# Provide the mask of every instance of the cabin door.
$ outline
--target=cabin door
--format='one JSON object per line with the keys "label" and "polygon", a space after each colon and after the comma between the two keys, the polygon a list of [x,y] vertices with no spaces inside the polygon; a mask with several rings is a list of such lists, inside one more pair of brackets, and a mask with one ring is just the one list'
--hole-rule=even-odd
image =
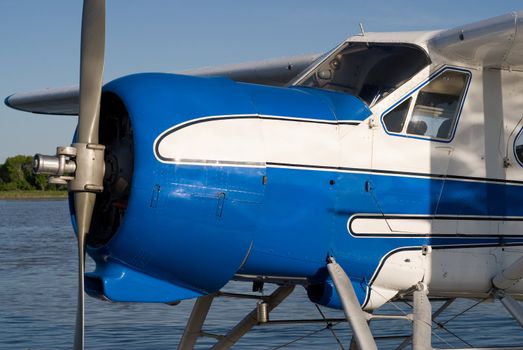
{"label": "cabin door", "polygon": [[[436,73],[419,87],[380,114],[379,119],[374,124],[371,185],[373,194],[385,218],[382,222],[383,230],[428,236],[440,231],[438,216],[443,215],[448,208],[442,207],[442,196],[447,186],[447,177],[450,162],[454,155],[453,141],[463,106],[471,74],[460,69],[447,68]],[[457,225],[457,218],[444,222],[445,227]]]}

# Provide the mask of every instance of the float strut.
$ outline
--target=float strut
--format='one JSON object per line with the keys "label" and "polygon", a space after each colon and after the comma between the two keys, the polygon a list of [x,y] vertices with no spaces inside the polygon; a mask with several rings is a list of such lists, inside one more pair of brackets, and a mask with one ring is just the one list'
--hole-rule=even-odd
{"label": "float strut", "polygon": [[205,296],[198,297],[194,305],[186,327],[177,349],[180,350],[192,350],[196,343],[199,336],[201,336],[202,328],[214,298],[213,294]]}
{"label": "float strut", "polygon": [[349,350],[360,350],[357,345],[356,340],[354,336],[353,337],[352,335],[351,340],[349,347]]}
{"label": "float strut", "polygon": [[514,285],[522,279],[523,275],[523,257],[521,257],[504,270],[496,275],[492,280],[492,283],[495,288],[500,290],[504,290],[508,289]]}
{"label": "float strut", "polygon": [[362,310],[352,285],[352,283],[347,275],[339,264],[337,264],[334,258],[330,257],[328,261],[327,267],[341,301],[345,315],[351,326],[358,349],[363,350],[377,350],[377,346],[370,330],[365,312]]}
{"label": "float strut", "polygon": [[523,307],[515,300],[510,296],[510,295],[506,294],[504,296],[500,298],[500,301],[509,312],[519,324],[523,327]]}
{"label": "float strut", "polygon": [[[523,257],[521,257],[508,267],[498,274],[492,279],[492,283],[495,288],[502,291],[509,289],[521,280],[523,276]],[[523,307],[509,295],[503,292],[499,292],[500,300],[503,305],[518,322],[523,327]]]}
{"label": "float strut", "polygon": [[431,305],[427,295],[428,291],[425,284],[420,282],[417,286],[417,288],[413,293],[413,300],[414,304],[413,311],[413,334],[412,338],[413,350],[433,350],[431,338],[432,334],[432,328]]}
{"label": "float strut", "polygon": [[[258,322],[257,314],[258,312],[257,308],[256,308],[246,316],[230,331],[211,348],[214,350],[223,350],[228,349],[232,346],[245,334],[253,328]],[[288,286],[280,286],[266,299],[267,307],[267,311],[269,312],[279,305],[284,300],[291,294],[294,289],[294,285],[290,285]]]}

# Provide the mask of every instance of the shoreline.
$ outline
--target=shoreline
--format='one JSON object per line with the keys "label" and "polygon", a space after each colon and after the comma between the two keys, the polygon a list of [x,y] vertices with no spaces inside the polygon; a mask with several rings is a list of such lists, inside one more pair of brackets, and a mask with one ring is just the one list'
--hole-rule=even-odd
{"label": "shoreline", "polygon": [[0,200],[63,200],[67,199],[68,195],[67,196],[67,191],[0,191]]}

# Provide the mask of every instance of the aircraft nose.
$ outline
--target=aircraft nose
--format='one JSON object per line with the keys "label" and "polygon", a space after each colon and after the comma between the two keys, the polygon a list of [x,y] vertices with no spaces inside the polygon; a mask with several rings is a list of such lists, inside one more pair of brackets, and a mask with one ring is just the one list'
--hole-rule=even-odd
{"label": "aircraft nose", "polygon": [[[104,88],[101,132],[108,147],[106,154],[106,190],[97,204],[98,215],[93,224],[89,241],[89,254],[96,260],[97,268],[90,276],[92,293],[109,299],[123,301],[151,301],[166,302],[165,295],[182,299],[217,291],[231,279],[248,255],[252,244],[263,197],[265,166],[243,167],[209,156],[209,151],[223,149],[224,140],[230,140],[229,145],[239,150],[242,145],[234,144],[234,135],[220,135],[209,133],[208,124],[197,123],[201,114],[213,114],[202,109],[208,109],[228,115],[255,115],[251,101],[231,81],[222,79],[205,79],[146,74],[116,81]],[[170,159],[160,159],[156,153],[155,143],[163,133],[168,133],[182,126],[188,126],[171,139],[176,154]],[[164,294],[147,292],[147,288],[139,288],[140,283],[159,290]],[[221,125],[221,130],[227,131],[227,126]]]}

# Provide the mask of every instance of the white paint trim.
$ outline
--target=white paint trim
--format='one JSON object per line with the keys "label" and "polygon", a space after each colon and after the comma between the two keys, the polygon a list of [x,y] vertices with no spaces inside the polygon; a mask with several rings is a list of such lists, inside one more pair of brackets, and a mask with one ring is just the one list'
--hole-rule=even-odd
{"label": "white paint trim", "polygon": [[480,237],[497,239],[501,236],[523,236],[523,217],[496,217],[474,216],[444,217],[420,215],[400,215],[376,217],[380,215],[352,215],[347,222],[347,229],[350,235],[357,237],[364,236],[381,237],[385,237],[389,236],[396,237],[428,236],[437,236],[467,238],[475,238]]}
{"label": "white paint trim", "polygon": [[[286,117],[254,114],[211,116],[191,120],[174,126],[161,133],[154,141],[153,148],[156,159],[162,163],[213,166],[265,167],[267,158],[277,163],[292,160],[307,164],[319,162],[322,167],[337,163],[338,135],[339,125],[360,124],[362,121],[334,120]],[[294,122],[291,128],[287,122]]]}

